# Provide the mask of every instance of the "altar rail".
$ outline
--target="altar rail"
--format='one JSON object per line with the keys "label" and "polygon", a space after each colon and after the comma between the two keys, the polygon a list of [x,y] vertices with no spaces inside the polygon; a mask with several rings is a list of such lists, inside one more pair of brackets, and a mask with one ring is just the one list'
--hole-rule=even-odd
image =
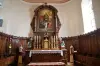
{"label": "altar rail", "polygon": [[78,52],[75,54],[74,53],[75,57],[74,55],[75,65],[78,66],[98,66],[98,63],[100,66],[100,29],[98,29],[89,33],[77,36],[71,37],[64,37],[63,39],[65,42],[66,48],[68,51],[67,50],[68,62],[70,58],[70,47],[72,44],[75,50],[76,51]]}

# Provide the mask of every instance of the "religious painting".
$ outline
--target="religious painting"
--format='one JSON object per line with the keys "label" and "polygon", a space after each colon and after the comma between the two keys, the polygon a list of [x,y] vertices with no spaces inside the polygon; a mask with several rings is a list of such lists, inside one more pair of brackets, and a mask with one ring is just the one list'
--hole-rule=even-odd
{"label": "religious painting", "polygon": [[[34,33],[38,34],[40,34],[44,35],[46,33],[50,34],[49,35],[55,32],[59,32],[59,31],[61,24],[59,19],[57,13],[58,12],[56,8],[50,5],[45,4],[43,5],[42,5],[37,8],[36,8],[34,12],[35,12],[33,19],[31,23],[31,27],[32,27]],[[36,33],[36,32],[37,32],[38,33]]]}
{"label": "religious painting", "polygon": [[52,30],[53,26],[53,14],[51,10],[47,9],[44,9],[40,11],[39,14],[39,29],[44,30],[42,31],[47,31]]}

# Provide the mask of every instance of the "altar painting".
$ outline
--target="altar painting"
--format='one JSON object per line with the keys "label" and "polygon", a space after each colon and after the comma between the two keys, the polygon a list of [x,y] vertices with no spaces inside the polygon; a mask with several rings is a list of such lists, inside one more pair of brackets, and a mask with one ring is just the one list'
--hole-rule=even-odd
{"label": "altar painting", "polygon": [[46,31],[50,31],[49,30],[51,31],[53,27],[53,23],[52,25],[53,21],[53,15],[52,11],[47,9],[44,9],[40,11],[39,14],[39,29]]}

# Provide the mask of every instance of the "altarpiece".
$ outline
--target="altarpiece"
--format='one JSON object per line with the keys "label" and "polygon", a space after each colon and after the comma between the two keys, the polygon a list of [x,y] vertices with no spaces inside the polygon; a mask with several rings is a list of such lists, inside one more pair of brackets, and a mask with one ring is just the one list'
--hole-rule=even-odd
{"label": "altarpiece", "polygon": [[42,5],[35,9],[34,13],[35,11],[35,13],[31,23],[31,25],[33,32],[34,36],[33,37],[32,49],[36,49],[45,50],[45,49],[47,50],[51,49],[49,50],[56,49],[56,50],[60,49],[59,44],[59,42],[58,33],[61,26],[61,24],[58,17],[57,12],[58,12],[56,8],[50,5],[45,4],[43,5]]}

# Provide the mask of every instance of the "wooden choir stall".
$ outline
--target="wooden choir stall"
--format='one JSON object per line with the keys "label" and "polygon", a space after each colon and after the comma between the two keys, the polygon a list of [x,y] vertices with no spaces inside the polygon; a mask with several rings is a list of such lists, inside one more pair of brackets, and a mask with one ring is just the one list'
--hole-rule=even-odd
{"label": "wooden choir stall", "polygon": [[7,34],[6,34],[2,32],[0,32],[0,66],[17,66],[18,62],[19,50],[20,45],[22,45],[25,51],[27,48],[27,40],[30,38],[26,37],[19,37]]}
{"label": "wooden choir stall", "polygon": [[68,62],[70,62],[70,46],[72,45],[74,47],[74,51],[77,51],[77,53],[73,53],[74,55],[74,65],[77,66],[99,66],[100,64],[100,28],[98,29],[93,31],[86,34],[78,35],[79,36],[66,37],[62,39],[64,40],[66,44],[67,54]]}
{"label": "wooden choir stall", "polygon": [[28,62],[28,66],[42,66],[40,65],[45,66],[45,65],[50,66],[65,66],[65,65],[67,61],[65,58],[66,49],[63,50],[61,47],[59,38],[58,36],[59,30],[61,26],[61,24],[58,17],[57,12],[58,12],[56,8],[50,5],[44,4],[35,9],[34,13],[35,11],[35,13],[32,20],[31,25],[31,26],[33,30],[33,37],[30,38],[30,42],[28,46],[29,48],[30,49],[26,51],[27,55],[25,56],[30,60],[25,61],[27,62],[26,65]]}

